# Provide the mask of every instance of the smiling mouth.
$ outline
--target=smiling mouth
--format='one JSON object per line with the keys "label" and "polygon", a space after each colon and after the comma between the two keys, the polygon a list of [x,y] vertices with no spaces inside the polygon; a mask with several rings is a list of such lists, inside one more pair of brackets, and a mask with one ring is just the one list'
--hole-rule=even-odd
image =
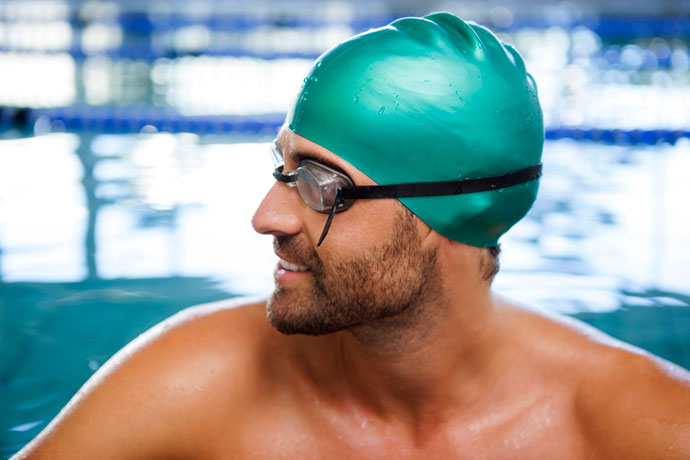
{"label": "smiling mouth", "polygon": [[282,268],[286,270],[291,271],[302,272],[309,271],[308,267],[306,267],[291,263],[286,261],[282,259],[279,259],[279,263]]}

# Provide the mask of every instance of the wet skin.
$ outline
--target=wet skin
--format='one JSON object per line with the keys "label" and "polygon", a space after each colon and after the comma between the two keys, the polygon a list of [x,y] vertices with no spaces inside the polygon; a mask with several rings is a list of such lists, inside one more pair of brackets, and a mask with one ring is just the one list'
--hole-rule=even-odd
{"label": "wet skin", "polygon": [[[126,347],[92,378],[51,425],[16,458],[98,458],[107,459],[188,458],[209,459],[310,458],[611,459],[690,458],[690,373],[618,342],[578,322],[531,311],[496,296],[483,276],[484,251],[445,239],[416,219],[413,225],[420,251],[436,251],[432,293],[397,314],[353,324],[345,330],[318,336],[280,334],[267,321],[265,300],[245,305],[226,302],[191,308],[160,324]],[[314,250],[325,266],[368,255],[391,235],[403,212],[394,200],[370,200],[338,214],[322,247],[314,249],[327,216],[308,209],[295,190],[276,182],[252,219],[256,231],[275,237],[296,238],[300,251],[277,252],[290,263],[304,262],[288,258]],[[276,283],[288,294],[269,299],[275,315],[320,314],[311,281],[321,273],[276,269]],[[286,154],[286,171],[297,167],[289,152],[301,152],[332,163],[347,173],[358,186],[373,182],[327,150],[283,129],[280,139]],[[388,282],[406,274],[392,269]],[[383,305],[372,299],[371,309]]]}

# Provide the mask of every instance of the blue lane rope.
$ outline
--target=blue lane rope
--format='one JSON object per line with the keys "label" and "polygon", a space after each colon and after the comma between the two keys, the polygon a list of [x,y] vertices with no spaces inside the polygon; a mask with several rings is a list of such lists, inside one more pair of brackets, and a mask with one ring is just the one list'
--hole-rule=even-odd
{"label": "blue lane rope", "polygon": [[568,139],[599,142],[610,144],[635,145],[639,144],[648,145],[655,145],[661,143],[668,143],[672,145],[682,138],[686,138],[690,139],[690,130],[648,129],[634,129],[630,130],[618,129],[587,128],[583,127],[553,127],[545,129],[545,136],[546,140]]}
{"label": "blue lane rope", "polygon": [[[147,126],[152,127],[161,132],[193,132],[201,134],[214,134],[237,133],[274,135],[284,122],[285,113],[274,113],[247,115],[186,116],[169,109],[133,107],[83,106],[72,106],[61,108],[39,109],[7,107],[0,107],[0,129],[4,130],[13,127],[24,129],[32,129],[36,122],[41,118],[69,132],[90,131],[109,133],[137,133]],[[568,139],[627,145],[655,145],[661,143],[675,144],[681,138],[690,139],[690,130],[652,129],[611,129],[591,127],[561,127],[548,127],[545,132],[546,140]]]}
{"label": "blue lane rope", "polygon": [[[115,60],[124,60],[143,61],[149,65],[160,58],[174,59],[189,56],[234,57],[249,57],[263,60],[292,59],[304,59],[314,61],[321,53],[317,51],[261,51],[242,48],[213,48],[193,53],[179,51],[172,48],[154,48],[147,45],[126,43],[117,48],[88,54],[76,45],[66,50],[45,50],[37,51],[13,48],[0,45],[0,52],[9,52],[19,54],[39,52],[44,55],[52,55],[66,53],[79,63],[90,57],[102,56]],[[603,69],[611,68],[636,71],[653,70],[661,69],[666,70],[673,68],[673,64],[670,53],[663,57],[654,55],[652,61],[646,60],[636,67],[627,69],[621,61],[621,47],[616,45],[605,46],[592,56],[605,62]]]}
{"label": "blue lane rope", "polygon": [[[314,19],[297,18],[249,17],[226,15],[212,15],[204,19],[194,19],[177,14],[163,15],[148,14],[144,12],[126,12],[109,19],[121,27],[125,35],[124,43],[117,48],[92,54],[117,59],[132,59],[150,61],[163,57],[170,58],[199,54],[218,56],[255,57],[264,59],[295,58],[315,59],[321,53],[313,51],[271,52],[252,51],[243,47],[209,48],[190,53],[176,50],[172,47],[155,47],[149,39],[152,34],[176,31],[188,26],[196,25],[208,28],[212,32],[249,31],[262,26],[283,27],[297,29],[312,29],[332,25],[350,26],[356,33],[387,24],[394,18],[388,17],[366,17],[338,23]],[[636,39],[656,37],[690,39],[690,16],[641,17],[632,16],[628,17],[588,17],[563,24],[555,24],[542,18],[517,18],[507,27],[491,26],[498,31],[511,32],[529,28],[544,29],[557,25],[567,31],[577,27],[586,27],[594,32],[605,42],[623,42]],[[89,56],[76,42],[70,49],[53,51],[40,51],[46,54],[66,52],[79,62]],[[85,25],[76,12],[72,12],[69,22],[75,30]],[[29,52],[33,51],[14,48],[2,44],[0,52]],[[657,63],[659,68],[670,68],[670,59],[664,58]],[[602,56],[610,47],[605,45],[601,51]]]}
{"label": "blue lane rope", "polygon": [[[590,28],[604,40],[613,40],[659,36],[672,37],[690,37],[690,17],[680,15],[658,16],[611,16],[587,17],[570,21],[566,24],[557,24],[544,18],[532,17],[517,17],[509,26],[502,28],[489,24],[493,28],[506,31],[512,31],[527,28],[545,29],[554,26],[569,28],[584,26]],[[186,17],[180,14],[158,15],[139,12],[121,13],[116,19],[124,32],[145,33],[160,31],[173,30],[188,26],[197,25],[205,26],[211,30],[226,31],[236,31],[249,30],[262,26],[276,26],[296,28],[315,28],[337,24],[332,22],[310,18],[290,17],[251,17],[219,14],[200,19]],[[351,27],[357,31],[361,31],[386,25],[398,17],[378,16],[371,16],[340,23]]]}

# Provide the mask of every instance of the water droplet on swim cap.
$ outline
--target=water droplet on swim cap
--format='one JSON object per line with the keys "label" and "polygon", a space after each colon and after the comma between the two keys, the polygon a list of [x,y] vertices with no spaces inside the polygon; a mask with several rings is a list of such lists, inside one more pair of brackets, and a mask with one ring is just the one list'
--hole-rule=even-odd
{"label": "water droplet on swim cap", "polygon": [[[513,48],[500,42],[487,28],[462,20],[448,13],[436,13],[422,18],[402,18],[387,26],[357,35],[324,53],[312,68],[294,105],[288,113],[287,120],[290,129],[340,156],[380,184],[450,180],[501,175],[540,163],[543,140],[543,123],[534,80],[527,74],[521,56]],[[441,235],[475,246],[494,246],[501,235],[526,214],[536,197],[538,179],[525,184],[479,193],[451,196],[404,198],[399,200]],[[380,116],[387,107],[395,107],[394,116]],[[300,97],[308,90],[309,98]]]}

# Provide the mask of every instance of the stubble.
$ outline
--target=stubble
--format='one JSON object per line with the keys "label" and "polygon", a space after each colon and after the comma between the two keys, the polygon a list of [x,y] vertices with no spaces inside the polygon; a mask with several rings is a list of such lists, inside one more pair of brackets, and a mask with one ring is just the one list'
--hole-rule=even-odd
{"label": "stubble", "polygon": [[299,264],[309,267],[311,275],[307,286],[285,287],[278,285],[267,304],[267,315],[272,325],[282,333],[318,335],[344,330],[363,333],[372,329],[391,328],[402,328],[419,319],[422,315],[423,304],[428,303],[438,291],[437,254],[436,248],[424,250],[421,246],[421,240],[416,227],[416,217],[405,209],[396,220],[389,238],[372,249],[366,255],[346,256],[337,260],[322,260],[314,249],[308,248],[295,236],[276,237],[274,243],[279,252]]}

